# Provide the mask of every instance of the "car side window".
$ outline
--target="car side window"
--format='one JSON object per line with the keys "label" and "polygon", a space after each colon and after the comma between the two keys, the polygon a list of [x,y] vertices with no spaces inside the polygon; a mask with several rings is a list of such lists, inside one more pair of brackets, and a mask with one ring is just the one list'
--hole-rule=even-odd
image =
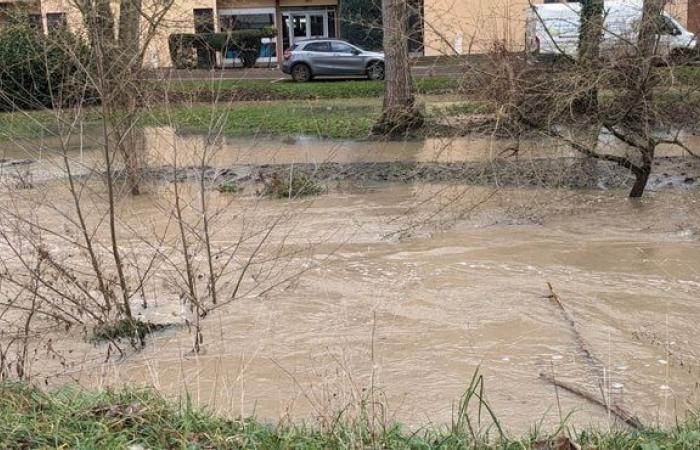
{"label": "car side window", "polygon": [[681,34],[680,32],[672,21],[668,18],[663,15],[658,16],[656,25],[658,34],[675,35]]}
{"label": "car side window", "polygon": [[339,42],[333,42],[331,43],[332,51],[335,53],[353,53],[355,49],[351,46],[347,44]]}
{"label": "car side window", "polygon": [[328,42],[318,42],[314,43],[311,43],[306,45],[304,48],[305,51],[320,52],[328,52],[330,51],[330,47]]}

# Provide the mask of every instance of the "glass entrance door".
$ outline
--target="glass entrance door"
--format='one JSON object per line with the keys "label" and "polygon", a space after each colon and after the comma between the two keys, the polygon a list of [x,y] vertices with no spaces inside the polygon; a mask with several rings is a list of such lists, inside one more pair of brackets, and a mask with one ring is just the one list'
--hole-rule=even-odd
{"label": "glass entrance door", "polygon": [[297,41],[305,39],[329,37],[328,11],[291,11],[284,13],[285,23],[285,37],[289,42],[289,47]]}

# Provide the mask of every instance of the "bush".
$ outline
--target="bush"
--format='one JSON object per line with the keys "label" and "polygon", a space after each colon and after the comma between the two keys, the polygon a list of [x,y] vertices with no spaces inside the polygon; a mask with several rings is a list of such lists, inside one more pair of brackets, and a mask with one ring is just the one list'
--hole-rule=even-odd
{"label": "bush", "polygon": [[162,324],[157,324],[146,321],[122,319],[114,322],[103,323],[94,328],[89,340],[94,343],[99,343],[107,341],[120,340],[126,338],[134,338],[143,341],[148,334],[167,328],[170,325]]}
{"label": "bush", "polygon": [[235,180],[226,180],[217,186],[217,190],[221,193],[237,193],[240,189],[237,184]]}
{"label": "bush", "polygon": [[282,199],[283,198],[295,198],[307,196],[317,195],[323,192],[323,186],[317,183],[307,175],[302,173],[295,174],[291,177],[282,177],[274,172],[270,179],[262,179],[264,186],[264,194]]}
{"label": "bush", "polygon": [[[49,39],[31,26],[25,16],[18,16],[10,19],[0,31],[0,110],[6,111],[60,107],[85,100],[85,72],[83,63],[87,61],[88,49],[84,44],[67,30],[53,35]],[[88,98],[94,101],[94,96],[87,92]]]}
{"label": "bush", "polygon": [[224,33],[202,33],[198,34],[184,33],[170,34],[169,39],[169,51],[173,65],[177,68],[192,68],[195,64],[194,56],[197,50],[203,50],[208,53],[217,52],[225,53],[231,49],[235,50],[239,55],[244,67],[254,67],[260,52],[262,38],[270,38],[276,36],[276,28],[265,28],[258,30],[246,30]]}

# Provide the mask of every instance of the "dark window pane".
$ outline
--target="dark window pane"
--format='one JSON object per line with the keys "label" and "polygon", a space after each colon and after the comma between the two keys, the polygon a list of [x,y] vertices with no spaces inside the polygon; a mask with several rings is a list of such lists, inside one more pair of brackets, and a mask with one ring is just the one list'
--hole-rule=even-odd
{"label": "dark window pane", "polygon": [[304,51],[323,52],[329,52],[330,48],[329,43],[325,42],[315,42],[317,43],[312,43],[308,44],[304,47]]}
{"label": "dark window pane", "polygon": [[324,15],[310,15],[311,36],[324,36]]}
{"label": "dark window pane", "polygon": [[29,14],[28,18],[30,27],[37,30],[41,30],[43,29],[42,22],[42,18],[41,14]]}
{"label": "dark window pane", "polygon": [[222,31],[249,30],[252,29],[261,29],[267,27],[273,26],[274,21],[273,18],[273,14],[242,14],[240,15],[225,15],[220,17],[220,25]]}
{"label": "dark window pane", "polygon": [[293,16],[292,21],[294,37],[299,37],[303,38],[307,37],[307,23],[306,16]]}
{"label": "dark window pane", "polygon": [[195,33],[214,33],[214,20],[213,9],[208,8],[206,9],[193,9],[194,21],[194,25]]}
{"label": "dark window pane", "polygon": [[336,53],[353,53],[354,49],[351,46],[344,43],[338,42],[334,42],[330,45],[332,45],[332,51]]}
{"label": "dark window pane", "polygon": [[65,13],[47,13],[47,28],[49,32],[56,31],[65,30],[67,27],[67,21]]}
{"label": "dark window pane", "polygon": [[329,11],[328,14],[328,37],[333,38],[337,37],[336,36],[336,27],[335,12],[333,11]]}

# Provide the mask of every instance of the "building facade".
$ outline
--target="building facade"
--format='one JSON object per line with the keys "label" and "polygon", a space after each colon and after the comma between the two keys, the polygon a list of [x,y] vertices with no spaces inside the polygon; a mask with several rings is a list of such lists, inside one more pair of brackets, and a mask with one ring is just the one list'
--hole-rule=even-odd
{"label": "building facade", "polygon": [[[484,53],[497,47],[512,51],[520,51],[524,49],[525,22],[526,12],[530,4],[529,0],[425,0],[424,25],[425,32],[424,45],[426,55]],[[700,0],[668,0],[667,10],[685,26],[689,26],[690,31],[700,35]],[[555,3],[565,0],[532,0],[532,4]]]}
{"label": "building facade", "polygon": [[[278,42],[282,41],[283,48],[288,48],[295,40],[317,37],[340,37],[339,0],[176,0],[164,16],[145,52],[145,66],[155,68],[171,67],[171,62],[168,47],[168,37],[174,33],[192,33],[219,32],[261,28],[283,24],[278,37],[264,40],[258,64],[275,66]],[[511,51],[523,50],[525,18],[529,0],[408,0],[420,6],[412,8],[423,15],[422,28],[416,35],[423,43],[415,46],[414,53],[422,53],[428,56],[456,54],[484,53],[497,47]],[[74,32],[82,31],[82,18],[71,0],[0,0],[0,16],[20,6],[29,12],[32,22],[49,34],[57,27],[67,26]],[[669,0],[668,11],[692,31],[700,35],[700,0]],[[218,65],[226,67],[237,64],[236,54],[219,55]],[[531,0],[534,4],[558,2],[564,0]],[[410,22],[417,22],[413,16]]]}

